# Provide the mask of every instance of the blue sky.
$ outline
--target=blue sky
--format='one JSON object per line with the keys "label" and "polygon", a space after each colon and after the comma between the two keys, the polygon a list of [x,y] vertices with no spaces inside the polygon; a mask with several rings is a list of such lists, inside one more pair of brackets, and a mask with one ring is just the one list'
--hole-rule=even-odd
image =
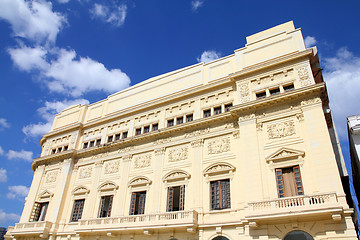
{"label": "blue sky", "polygon": [[51,125],[53,115],[70,105],[78,103],[92,103],[105,98],[110,94],[154,76],[203,61],[210,61],[222,56],[232,54],[235,49],[243,47],[246,43],[245,37],[290,20],[294,21],[296,28],[301,28],[308,46],[317,45],[330,97],[332,111],[338,130],[346,162],[349,158],[345,120],[348,115],[360,114],[357,104],[360,93],[360,50],[359,46],[360,32],[360,1],[289,1],[183,0],[152,1],[148,0],[110,0],[106,1],[94,0],[0,0],[0,162],[0,226],[12,225],[19,219],[27,192],[32,180],[31,160],[39,156],[41,149],[39,143],[42,134],[47,132]]}

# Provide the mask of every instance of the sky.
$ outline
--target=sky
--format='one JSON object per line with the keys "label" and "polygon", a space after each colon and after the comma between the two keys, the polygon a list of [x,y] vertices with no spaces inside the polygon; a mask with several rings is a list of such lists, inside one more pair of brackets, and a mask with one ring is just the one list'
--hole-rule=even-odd
{"label": "sky", "polygon": [[39,157],[41,150],[39,142],[42,135],[50,130],[54,115],[70,105],[98,102],[111,94],[157,75],[201,62],[208,62],[223,56],[232,54],[234,50],[245,46],[247,36],[288,21],[293,20],[296,28],[301,28],[307,47],[317,46],[330,100],[330,104],[346,162],[349,163],[349,151],[346,126],[346,116],[360,114],[358,99],[360,95],[360,50],[359,46],[360,32],[360,0],[341,1],[290,1],[186,0],[52,0],[0,0],[0,189],[0,226],[12,226],[19,220],[27,193],[31,184],[33,173],[31,166],[32,159]]}

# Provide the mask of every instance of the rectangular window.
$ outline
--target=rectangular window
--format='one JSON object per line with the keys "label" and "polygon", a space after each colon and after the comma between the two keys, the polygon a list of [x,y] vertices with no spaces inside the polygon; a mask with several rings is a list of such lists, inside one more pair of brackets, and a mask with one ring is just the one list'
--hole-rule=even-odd
{"label": "rectangular window", "polygon": [[68,145],[64,146],[64,151],[67,151],[68,149]]}
{"label": "rectangular window", "polygon": [[183,184],[182,186],[170,187],[168,189],[168,204],[167,211],[180,211],[184,210],[185,189],[185,187]]}
{"label": "rectangular window", "polygon": [[141,191],[143,192],[133,192],[131,198],[130,211],[130,215],[137,215],[144,214],[145,206],[146,195],[146,191]]}
{"label": "rectangular window", "polygon": [[270,95],[278,95],[280,93],[280,89],[278,88],[274,88],[276,89],[271,89],[270,91]]}
{"label": "rectangular window", "polygon": [[101,139],[97,139],[96,142],[96,146],[100,146],[101,142]]}
{"label": "rectangular window", "polygon": [[113,195],[110,195],[106,196],[102,196],[101,199],[100,207],[99,218],[110,217],[111,215],[111,211],[113,199]]}
{"label": "rectangular window", "polygon": [[115,135],[115,140],[119,140],[120,139],[120,135],[122,134],[119,133]]}
{"label": "rectangular window", "polygon": [[113,141],[113,136],[111,135],[112,136],[108,136],[108,142],[107,140],[108,143]]}
{"label": "rectangular window", "polygon": [[190,122],[193,121],[193,114],[189,114],[191,115],[187,115],[186,118],[186,122]]}
{"label": "rectangular window", "polygon": [[213,181],[210,183],[211,201],[211,210],[215,210],[226,209],[231,208],[230,195],[230,181],[231,180],[227,179],[225,180]]}
{"label": "rectangular window", "polygon": [[95,144],[95,140],[91,141],[90,140],[89,147],[93,147]]}
{"label": "rectangular window", "polygon": [[226,104],[225,107],[225,112],[229,112],[231,107],[234,105],[231,103],[230,104]]}
{"label": "rectangular window", "polygon": [[174,121],[175,120],[171,119],[167,121],[167,126],[169,127],[174,126]]}
{"label": "rectangular window", "polygon": [[140,135],[141,133],[141,128],[137,128],[135,134],[136,135]]}
{"label": "rectangular window", "polygon": [[176,124],[182,124],[183,122],[183,117],[180,117],[176,118]]}
{"label": "rectangular window", "polygon": [[293,167],[276,169],[276,179],[278,191],[279,198],[295,196],[304,194],[303,189],[300,171],[299,166],[295,166]]}
{"label": "rectangular window", "polygon": [[59,147],[57,150],[57,152],[61,152],[62,151],[62,147]]}
{"label": "rectangular window", "polygon": [[221,106],[214,108],[214,113],[215,115],[220,114],[221,114]]}
{"label": "rectangular window", "polygon": [[264,91],[265,92],[256,93],[256,97],[257,99],[261,99],[266,97],[266,92]]}
{"label": "rectangular window", "polygon": [[203,113],[204,113],[204,117],[208,117],[211,116],[211,111],[209,108],[208,110],[204,110]]}
{"label": "rectangular window", "polygon": [[56,149],[52,149],[52,154],[55,154],[56,153]]}
{"label": "rectangular window", "polygon": [[158,130],[158,124],[153,124],[152,127],[152,131],[154,131]]}
{"label": "rectangular window", "polygon": [[144,129],[144,133],[148,133],[150,130],[150,126],[145,126]]}
{"label": "rectangular window", "polygon": [[288,92],[294,90],[294,85],[292,84],[288,85],[283,87],[285,92]]}
{"label": "rectangular window", "polygon": [[32,214],[30,221],[44,221],[45,219],[46,214],[49,202],[43,202],[41,203],[35,202],[34,208]]}
{"label": "rectangular window", "polygon": [[84,205],[85,199],[81,199],[79,200],[75,200],[72,214],[71,221],[72,222],[77,222],[80,218],[81,220]]}
{"label": "rectangular window", "polygon": [[127,138],[128,134],[128,132],[124,132],[123,131],[122,136],[123,139]]}
{"label": "rectangular window", "polygon": [[88,142],[84,143],[83,147],[84,149],[88,147]]}

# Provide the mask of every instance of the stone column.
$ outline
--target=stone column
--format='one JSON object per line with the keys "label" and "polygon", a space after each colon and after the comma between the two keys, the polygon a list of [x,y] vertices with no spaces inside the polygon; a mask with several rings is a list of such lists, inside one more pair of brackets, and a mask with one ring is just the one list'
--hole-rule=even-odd
{"label": "stone column", "polygon": [[203,151],[203,147],[204,139],[199,139],[192,142],[191,143],[192,149],[193,147],[193,152],[192,157],[193,155],[192,164],[192,180],[191,178],[192,186],[192,209],[193,209],[199,212],[202,212],[203,206],[203,195],[202,197],[203,189],[203,176],[202,171]]}

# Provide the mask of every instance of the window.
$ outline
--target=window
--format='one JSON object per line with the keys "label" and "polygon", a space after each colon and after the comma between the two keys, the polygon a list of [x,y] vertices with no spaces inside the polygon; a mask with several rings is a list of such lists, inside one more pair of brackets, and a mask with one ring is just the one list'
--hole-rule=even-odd
{"label": "window", "polygon": [[292,84],[288,85],[283,87],[285,92],[288,92],[294,90],[294,85]]}
{"label": "window", "polygon": [[225,107],[225,112],[229,112],[231,107],[234,105],[231,103],[230,104],[226,104]]}
{"label": "window", "polygon": [[101,142],[101,139],[97,139],[96,142],[96,146],[100,146]]}
{"label": "window", "polygon": [[141,191],[143,192],[133,192],[131,198],[130,211],[130,215],[137,215],[144,214],[145,206],[146,195],[146,191]]}
{"label": "window", "polygon": [[71,222],[76,222],[80,219],[81,219],[82,214],[84,205],[85,199],[81,199],[79,200],[75,200],[74,204],[73,211],[71,219]]}
{"label": "window", "polygon": [[141,128],[137,128],[135,134],[136,135],[140,135],[141,133]]}
{"label": "window", "polygon": [[278,88],[274,88],[276,89],[271,89],[270,91],[270,95],[278,95],[280,93],[280,89]]}
{"label": "window", "polygon": [[107,140],[108,143],[113,141],[113,136],[108,136],[108,142]]}
{"label": "window", "polygon": [[106,196],[102,196],[101,199],[100,207],[99,218],[109,217],[111,216],[111,212],[113,197],[113,195],[110,195]]}
{"label": "window", "polygon": [[284,240],[295,240],[299,239],[304,240],[314,240],[314,238],[312,236],[305,232],[296,230],[297,231],[293,231],[289,233],[285,236]]}
{"label": "window", "polygon": [[231,207],[230,198],[230,181],[231,180],[227,179],[225,180],[213,181],[210,183],[211,199],[211,210],[215,210],[226,209]]}
{"label": "window", "polygon": [[150,126],[145,126],[144,129],[144,133],[148,133],[150,130]]}
{"label": "window", "polygon": [[84,149],[88,147],[88,142],[84,143],[83,147]]}
{"label": "window", "polygon": [[57,152],[61,152],[62,151],[62,147],[59,147],[57,150]]}
{"label": "window", "polygon": [[186,118],[186,122],[190,122],[193,121],[193,114],[189,114],[191,115],[187,115]]}
{"label": "window", "polygon": [[93,147],[95,144],[95,140],[91,141],[90,140],[89,147]]}
{"label": "window", "polygon": [[68,145],[64,146],[64,151],[67,151],[68,149]]}
{"label": "window", "polygon": [[49,202],[45,202],[39,203],[40,202],[35,202],[34,209],[32,216],[30,220],[31,221],[44,221],[45,219],[46,214]]}
{"label": "window", "polygon": [[204,112],[204,117],[208,117],[211,116],[211,111],[209,108],[208,110],[204,110],[204,111],[203,114]]}
{"label": "window", "polygon": [[266,92],[265,91],[263,92],[257,93],[256,96],[257,99],[261,99],[266,97]]}
{"label": "window", "polygon": [[152,127],[152,131],[154,131],[158,130],[158,124],[153,124]]}
{"label": "window", "polygon": [[278,194],[280,198],[293,196],[302,195],[304,194],[302,184],[299,166],[295,166],[293,167],[276,169],[276,179],[278,191]]}
{"label": "window", "polygon": [[115,135],[115,140],[119,140],[120,139],[120,135],[122,134],[119,133]]}
{"label": "window", "polygon": [[217,107],[215,107],[214,110],[214,114],[217,115],[217,114],[221,114],[221,106]]}
{"label": "window", "polygon": [[167,126],[169,127],[174,126],[174,121],[175,120],[171,119],[167,121]]}
{"label": "window", "polygon": [[183,184],[182,186],[170,187],[168,189],[168,204],[167,211],[180,211],[184,210],[185,189],[185,187]]}
{"label": "window", "polygon": [[128,134],[128,132],[124,132],[123,131],[122,136],[123,139],[127,138]]}
{"label": "window", "polygon": [[55,154],[56,153],[56,149],[52,149],[52,154]]}
{"label": "window", "polygon": [[183,117],[178,117],[176,120],[176,124],[182,124],[183,122]]}

